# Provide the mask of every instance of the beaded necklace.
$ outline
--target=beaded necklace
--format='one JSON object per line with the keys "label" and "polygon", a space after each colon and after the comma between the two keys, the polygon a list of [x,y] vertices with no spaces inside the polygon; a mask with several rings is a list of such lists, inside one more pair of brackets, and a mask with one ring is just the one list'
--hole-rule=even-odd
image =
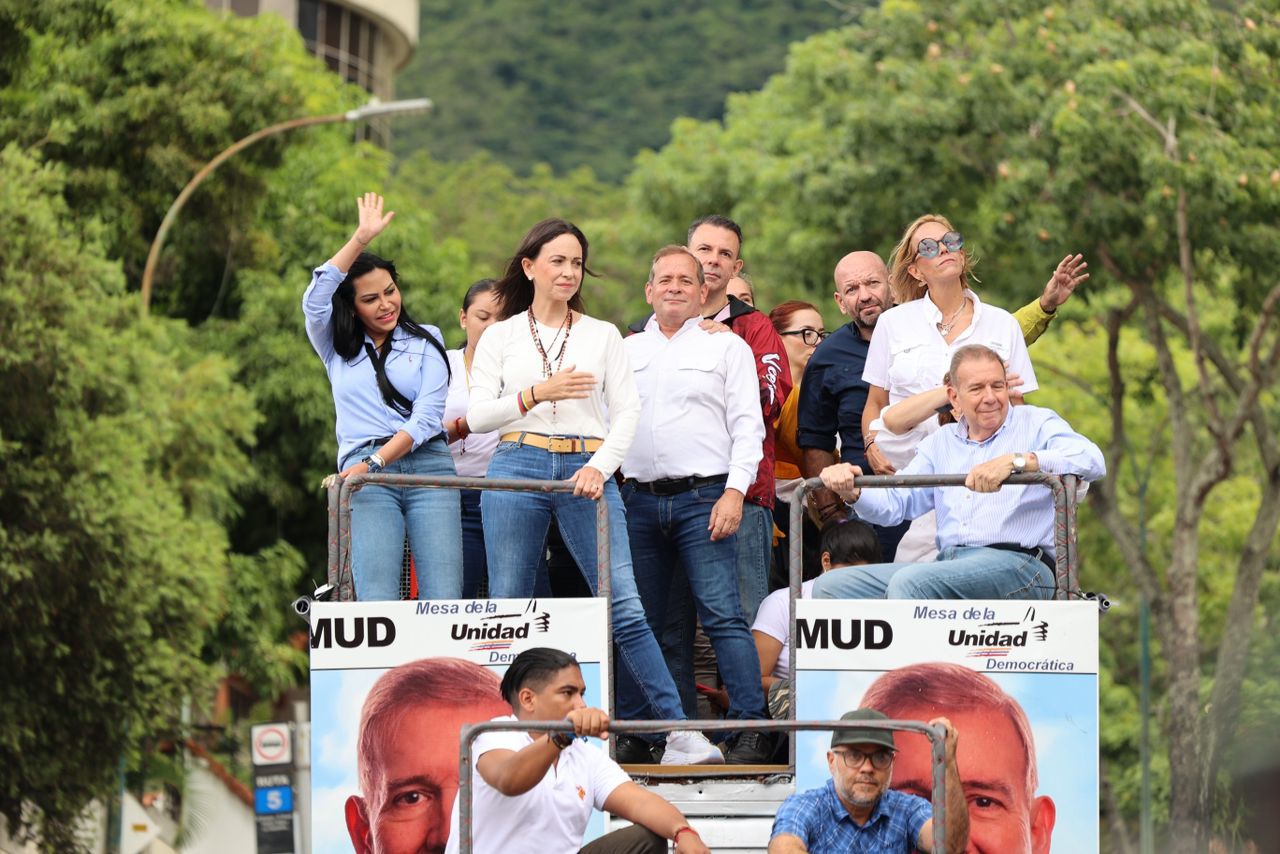
{"label": "beaded necklace", "polygon": [[[566,311],[566,315],[550,346],[544,348],[537,327],[536,321],[531,306],[527,312],[530,332],[542,361],[542,379],[549,379],[553,373],[559,371],[563,362],[573,323],[573,313],[571,309]],[[553,370],[548,351],[554,349],[563,331],[564,335]],[[557,401],[552,400],[552,420],[556,418]]]}

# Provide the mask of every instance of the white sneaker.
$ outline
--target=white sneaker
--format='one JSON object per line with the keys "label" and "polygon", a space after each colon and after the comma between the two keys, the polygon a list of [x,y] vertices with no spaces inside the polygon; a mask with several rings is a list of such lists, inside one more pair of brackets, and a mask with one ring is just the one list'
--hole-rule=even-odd
{"label": "white sneaker", "polygon": [[662,756],[661,765],[723,764],[725,760],[720,750],[709,742],[702,732],[692,730],[688,731],[674,731],[668,734],[665,751]]}

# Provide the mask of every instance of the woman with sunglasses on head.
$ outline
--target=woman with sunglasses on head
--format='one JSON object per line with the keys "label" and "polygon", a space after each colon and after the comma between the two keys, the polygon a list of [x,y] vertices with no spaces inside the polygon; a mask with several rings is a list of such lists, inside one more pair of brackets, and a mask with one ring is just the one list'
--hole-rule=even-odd
{"label": "woman with sunglasses on head", "polygon": [[[657,719],[685,719],[681,703],[667,665],[646,620],[633,575],[625,511],[614,475],[632,443],[640,412],[640,401],[622,339],[614,325],[586,316],[580,290],[588,259],[588,242],[576,225],[556,218],[536,223],[523,240],[494,289],[499,319],[481,337],[472,366],[472,387],[467,419],[472,431],[498,431],[500,440],[488,469],[488,477],[567,481],[574,486],[572,494],[486,491],[481,499],[491,598],[530,598],[552,519],[592,591],[597,587],[596,501],[608,501],[613,637],[623,666],[629,671]],[[724,757],[698,732],[678,732],[668,738],[664,763],[721,763]]]}
{"label": "woman with sunglasses on head", "polygon": [[[302,300],[308,337],[327,368],[335,405],[340,476],[381,472],[422,475],[455,475],[441,420],[451,372],[438,328],[416,324],[403,308],[395,264],[365,250],[393,219],[394,211],[383,215],[383,198],[370,192],[357,201],[359,224],[351,238],[328,262],[316,269]],[[462,589],[462,552],[458,492],[451,490],[391,487],[369,484],[356,491],[351,500],[351,564],[357,598],[363,601],[399,599],[401,567],[406,530],[414,560],[420,599],[457,599]]]}
{"label": "woman with sunglasses on head", "polygon": [[[815,305],[798,300],[790,300],[776,306],[768,315],[786,350],[793,384],[783,406],[776,425],[775,472],[775,492],[777,499],[774,508],[774,525],[785,536],[775,541],[773,571],[769,587],[774,590],[788,582],[789,548],[785,535],[789,534],[790,502],[801,480],[801,452],[796,443],[798,407],[803,372],[816,347],[827,335],[823,318]],[[806,518],[804,542],[808,545],[805,556],[806,575],[817,572],[818,554],[816,549],[817,529]]]}
{"label": "woman with sunglasses on head", "polygon": [[[939,407],[947,402],[941,386],[953,351],[967,344],[983,344],[999,354],[1010,372],[1020,377],[1020,392],[1025,395],[1038,387],[1026,346],[1045,330],[1055,311],[1088,276],[1082,257],[1068,255],[1059,264],[1040,298],[1019,310],[1018,317],[981,301],[973,290],[972,257],[964,247],[963,237],[944,216],[929,214],[912,222],[891,254],[889,278],[897,305],[881,315],[871,340],[863,376],[870,389],[863,417],[864,442],[876,445],[895,470],[911,460],[920,441],[940,426],[933,413],[909,424],[895,423],[908,429],[894,432],[886,428],[881,416],[883,408],[920,394],[940,395]],[[917,521],[900,544],[896,560],[926,561],[934,550],[931,514]]]}

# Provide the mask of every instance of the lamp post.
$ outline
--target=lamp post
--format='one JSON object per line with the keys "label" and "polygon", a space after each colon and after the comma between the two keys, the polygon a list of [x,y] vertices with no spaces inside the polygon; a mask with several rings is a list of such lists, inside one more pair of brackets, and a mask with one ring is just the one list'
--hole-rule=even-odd
{"label": "lamp post", "polygon": [[198,171],[180,192],[166,213],[151,245],[144,270],[141,287],[141,310],[143,317],[148,314],[155,269],[167,233],[177,215],[198,186],[221,164],[235,154],[262,139],[292,129],[323,124],[359,121],[385,115],[395,115],[428,111],[433,107],[430,99],[421,98],[384,103],[372,102],[362,107],[337,114],[296,118],[261,129],[237,141],[215,156]]}

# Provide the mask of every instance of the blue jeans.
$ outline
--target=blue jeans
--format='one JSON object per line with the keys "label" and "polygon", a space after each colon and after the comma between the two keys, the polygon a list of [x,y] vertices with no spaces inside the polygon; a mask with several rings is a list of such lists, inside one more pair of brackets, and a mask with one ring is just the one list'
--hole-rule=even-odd
{"label": "blue jeans", "polygon": [[[478,489],[461,490],[464,578],[462,598],[468,599],[480,596],[482,591],[488,596],[488,568],[485,548],[481,499],[482,491]],[[539,571],[533,594],[535,598],[551,598],[553,591],[546,566]]]}
{"label": "blue jeans", "polygon": [[[534,594],[536,577],[545,552],[548,528],[553,514],[565,543],[592,590],[597,588],[596,505],[592,500],[565,493],[527,493],[486,491],[482,498],[491,598],[527,598]],[[645,616],[635,585],[625,512],[616,483],[609,477],[604,482],[609,521],[612,631],[618,660],[638,686],[657,719],[685,719],[674,684]],[[590,460],[590,453],[556,453],[512,442],[501,442],[495,451],[487,477],[566,480]]]}
{"label": "blue jeans", "polygon": [[[749,627],[753,623],[760,604],[768,593],[769,568],[772,555],[773,518],[769,509],[744,500],[742,517],[736,536],[735,571],[742,613]],[[690,717],[696,717],[697,697],[693,678],[694,670],[695,609],[684,569],[681,565],[672,574],[665,619],[660,625],[660,642],[681,696],[682,705]]]}
{"label": "blue jeans", "polygon": [[924,563],[896,563],[854,566],[830,571],[816,579],[812,598],[845,599],[1051,599],[1054,589],[1054,574],[1040,559],[1026,553],[973,546],[951,546],[941,550],[935,561]]}
{"label": "blue jeans", "polygon": [[[721,485],[691,490],[669,496],[656,496],[629,485],[623,487],[631,548],[636,567],[636,583],[650,623],[656,633],[664,623],[673,568],[678,561],[684,570],[702,625],[714,649],[731,702],[727,717],[734,719],[763,719],[766,715],[758,655],[740,605],[734,570],[737,548],[734,536],[712,542],[708,529],[712,508],[724,491]],[[618,694],[619,715],[624,718],[643,714],[638,695],[624,680],[620,680]]]}
{"label": "blue jeans", "polygon": [[[391,487],[367,484],[354,493],[351,502],[351,565],[358,601],[399,600],[404,541],[407,531],[417,579],[420,599],[459,599],[463,585],[463,561],[459,495],[457,490],[416,487]],[[387,465],[385,473],[454,476],[456,468],[443,438],[432,438],[402,458]],[[344,469],[377,450],[376,443],[353,450],[342,463]]]}

